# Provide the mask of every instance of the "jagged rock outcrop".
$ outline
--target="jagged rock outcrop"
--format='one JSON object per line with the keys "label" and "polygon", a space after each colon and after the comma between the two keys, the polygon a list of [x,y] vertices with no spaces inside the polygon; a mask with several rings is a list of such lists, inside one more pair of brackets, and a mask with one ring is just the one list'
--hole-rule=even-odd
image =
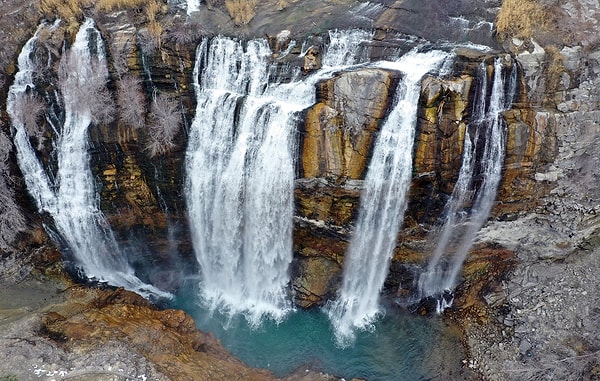
{"label": "jagged rock outcrop", "polygon": [[[515,186],[524,198],[511,200],[517,207],[504,218],[490,221],[480,234],[480,243],[511,250],[515,253],[515,268],[492,286],[481,291],[478,305],[490,319],[483,321],[463,317],[466,342],[471,353],[470,367],[479,371],[486,380],[533,380],[549,377],[568,380],[597,378],[600,361],[597,327],[598,311],[590,307],[598,304],[598,281],[588,272],[598,267],[597,171],[598,153],[597,149],[600,123],[598,81],[600,70],[596,28],[600,21],[597,4],[584,0],[569,0],[560,2],[527,1],[518,3],[507,0],[499,16],[499,30],[504,47],[514,54],[523,71],[521,83],[523,91],[518,103],[506,116],[514,141],[508,140],[510,145],[529,136],[529,142],[519,154],[507,159],[509,167],[521,160],[524,174],[518,181],[505,182],[500,197],[507,197]],[[523,12],[524,6],[535,11]],[[509,205],[499,205],[498,210],[502,210]]]}
{"label": "jagged rock outcrop", "polygon": [[[340,75],[319,86],[321,101],[307,112],[302,154],[303,174],[308,179],[297,180],[296,195],[297,215],[312,222],[296,223],[295,252],[299,254],[296,264],[301,281],[294,284],[297,300],[301,294],[310,295],[313,287],[318,295],[331,295],[335,291],[338,267],[327,278],[321,278],[312,287],[306,274],[306,258],[317,255],[340,264],[344,262],[339,253],[332,257],[331,252],[338,252],[347,245],[348,235],[357,212],[362,176],[377,127],[368,127],[362,120],[377,120],[379,109],[373,108],[368,101],[377,97],[354,96],[355,102],[342,101],[346,95],[344,87],[333,86],[339,78],[350,77],[354,72]],[[461,165],[466,126],[471,123],[477,102],[477,90],[481,85],[481,64],[485,65],[487,73],[492,73],[495,56],[462,49],[457,57],[452,75],[444,79],[429,76],[423,79],[414,151],[414,173],[405,220],[393,257],[386,286],[392,294],[399,284],[410,284],[414,275],[410,267],[423,264],[432,248],[422,243],[427,231],[436,223],[454,187]],[[553,130],[548,124],[532,122],[529,110],[520,108],[527,93],[526,87],[520,83],[515,94],[516,106],[505,113],[507,124],[507,149],[502,184],[499,193],[500,206],[493,211],[496,215],[508,218],[545,191],[543,187],[535,186],[534,171],[554,156],[552,148]],[[352,135],[348,130],[356,109],[366,112],[359,125],[369,139],[351,139]],[[331,236],[343,237],[333,250],[328,248],[332,241]],[[360,171],[350,172],[348,162],[360,163]],[[390,91],[383,86],[375,87],[383,95],[390,97]],[[348,146],[352,153],[367,152],[347,158]],[[506,63],[508,73],[514,64],[509,59]],[[324,283],[334,288],[323,292]],[[306,228],[313,232],[307,240]],[[348,115],[345,120],[339,115]]]}
{"label": "jagged rock outcrop", "polygon": [[[149,132],[122,121],[96,126],[91,130],[93,170],[102,181],[102,209],[120,240],[127,246],[148,242],[142,246],[170,267],[177,261],[193,263],[182,196],[184,151],[186,143],[186,128],[193,115],[194,103],[192,73],[194,46],[201,36],[187,29],[179,15],[160,11],[154,17],[161,17],[167,27],[159,45],[154,44],[149,16],[142,17],[129,10],[122,12],[108,13],[97,20],[109,53],[111,82],[116,83],[127,74],[142,79],[145,103],[145,118],[149,121],[152,103],[157,92],[168,94],[178,101],[183,111],[182,127],[176,134],[172,151],[153,158],[146,148]],[[361,184],[376,134],[393,98],[400,75],[393,71],[363,68],[337,74],[317,85],[317,103],[306,111],[301,146],[301,177],[296,183],[295,197],[297,222],[294,234],[296,259],[293,273],[298,276],[293,281],[297,301],[304,306],[321,303],[334,292],[341,268],[349,231],[356,216]],[[423,239],[415,232],[419,225],[433,223],[452,189],[459,169],[465,128],[473,102],[474,77],[482,60],[491,59],[480,54],[463,52],[459,56],[452,76],[442,81],[429,76],[424,82],[415,147],[415,174],[404,231],[400,233],[403,243],[397,247],[394,256],[400,262],[410,257],[414,264],[425,249],[408,241]],[[548,152],[540,149],[552,135],[552,128],[541,124],[538,132],[531,119],[541,118],[524,109],[506,112],[509,123],[509,151],[502,199],[515,203],[529,193],[533,185],[530,175]],[[373,51],[375,55],[397,42],[391,29],[377,33]],[[170,290],[177,287],[176,276],[150,270],[148,279],[166,281]],[[290,40],[269,39],[274,45],[274,60]],[[385,8],[389,12],[402,12],[415,4],[395,5]],[[284,63],[303,65],[301,60],[285,57]],[[328,268],[317,277],[310,274],[318,267]],[[300,294],[310,295],[310,303],[301,302]],[[383,9],[375,6],[370,14],[380,14]],[[288,53],[297,56],[301,50],[293,49]],[[256,21],[263,17],[259,8]],[[174,248],[177,254],[165,253]],[[390,279],[389,284],[396,284],[397,280]],[[283,12],[297,12],[287,8]]]}
{"label": "jagged rock outcrop", "polygon": [[317,103],[306,112],[305,125],[301,155],[302,161],[303,177],[308,178],[320,177],[329,178],[336,182],[345,179],[361,179],[364,175],[368,158],[374,142],[374,134],[385,115],[395,91],[398,79],[397,74],[379,69],[363,69],[355,71],[341,73],[317,85]]}
{"label": "jagged rock outcrop", "polygon": [[192,318],[180,310],[156,310],[147,301],[136,295],[121,289],[114,291],[82,290],[73,289],[69,299],[71,303],[78,299],[83,299],[88,307],[80,308],[76,305],[47,313],[42,316],[42,329],[50,338],[67,345],[72,342],[78,350],[124,340],[128,346],[154,363],[158,370],[172,380],[199,380],[203,379],[226,380],[237,378],[252,380],[267,380],[273,378],[267,372],[248,368],[234,358],[213,338],[208,334],[198,331]]}

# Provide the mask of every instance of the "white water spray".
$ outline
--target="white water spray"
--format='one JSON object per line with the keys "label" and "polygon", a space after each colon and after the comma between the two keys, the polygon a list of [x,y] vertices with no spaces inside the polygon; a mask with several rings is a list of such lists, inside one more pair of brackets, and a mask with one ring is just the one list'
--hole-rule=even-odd
{"label": "white water spray", "polygon": [[[126,261],[100,208],[94,180],[89,164],[88,143],[88,128],[92,120],[91,110],[75,95],[78,85],[83,84],[94,75],[108,75],[102,40],[91,19],[85,19],[68,54],[68,59],[77,60],[71,66],[77,70],[67,74],[68,85],[62,84],[65,116],[65,120],[56,145],[58,162],[58,170],[55,180],[51,181],[29,141],[23,121],[18,111],[27,92],[35,90],[34,77],[36,65],[31,58],[34,51],[38,33],[46,27],[41,26],[33,37],[25,44],[18,58],[19,69],[8,95],[7,108],[15,133],[14,141],[17,151],[19,166],[24,175],[28,191],[36,201],[39,211],[48,213],[52,217],[57,231],[68,247],[75,262],[85,273],[87,277],[117,286],[122,286],[145,295],[168,296],[170,295],[144,283],[134,275],[133,270]],[[73,86],[72,92],[68,91],[68,86]]]}
{"label": "white water spray", "polygon": [[328,313],[334,327],[337,343],[341,346],[349,345],[353,341],[355,329],[371,329],[374,321],[381,312],[379,304],[379,294],[388,271],[389,264],[406,208],[406,197],[412,173],[412,157],[417,111],[421,80],[424,75],[439,68],[447,57],[447,53],[436,51],[425,53],[419,53],[412,51],[401,57],[398,62],[379,65],[401,71],[405,75],[398,89],[395,104],[379,133],[365,180],[364,188],[361,198],[358,218],[349,248],[344,260],[343,284],[337,299],[328,306]]}
{"label": "white water spray", "polygon": [[[445,291],[451,291],[455,286],[464,261],[476,235],[487,219],[494,203],[501,178],[506,145],[504,125],[501,113],[512,106],[516,83],[516,72],[514,64],[508,78],[508,84],[505,80],[503,59],[499,58],[495,61],[491,93],[488,98],[487,64],[482,63],[480,71],[480,86],[471,122],[468,126],[464,141],[462,165],[456,185],[444,211],[445,220],[441,228],[435,249],[426,271],[419,277],[419,289],[420,297],[439,297]],[[444,300],[442,304],[438,300],[438,310],[448,308],[452,303]],[[463,209],[472,202],[470,213]],[[480,184],[475,183],[476,176],[482,178]],[[445,254],[450,256],[448,263],[444,263]],[[471,143],[471,134],[475,136]]]}
{"label": "white water spray", "polygon": [[[279,322],[291,308],[286,289],[289,282],[288,269],[292,259],[292,241],[295,133],[298,113],[315,102],[315,84],[343,65],[349,66],[360,60],[355,55],[342,48],[336,49],[335,67],[327,67],[303,80],[297,79],[284,83],[269,79],[270,65],[271,52],[265,39],[249,41],[245,47],[240,42],[224,37],[219,37],[204,41],[198,47],[194,74],[197,105],[186,154],[186,174],[185,191],[195,252],[201,271],[201,297],[211,310],[217,309],[230,315],[243,313],[251,325],[257,326],[265,316]],[[348,44],[347,49],[358,51],[357,44]],[[353,30],[346,35],[356,34]]]}
{"label": "white water spray", "polygon": [[193,14],[191,13],[199,12],[200,8],[200,0],[187,0],[187,14],[189,15]]}
{"label": "white water spray", "polygon": [[335,30],[329,32],[329,41],[322,63],[323,67],[331,67],[346,66],[368,62],[370,49],[369,44],[372,40],[373,36],[373,32],[359,29],[351,30]]}
{"label": "white water spray", "polygon": [[220,36],[211,41],[205,40],[198,48],[194,74],[197,103],[196,115],[192,124],[186,157],[186,200],[188,205],[194,248],[202,273],[201,296],[211,309],[219,308],[230,314],[244,312],[251,324],[257,325],[265,315],[280,320],[291,307],[284,292],[288,281],[287,269],[291,260],[292,199],[293,179],[291,107],[278,102],[267,93],[268,80],[267,71],[270,51],[265,40],[250,41],[245,50],[241,43]]}

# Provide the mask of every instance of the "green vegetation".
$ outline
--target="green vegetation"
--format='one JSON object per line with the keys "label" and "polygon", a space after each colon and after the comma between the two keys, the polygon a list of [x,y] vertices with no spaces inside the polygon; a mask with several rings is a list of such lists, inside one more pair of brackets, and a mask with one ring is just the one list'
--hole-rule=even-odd
{"label": "green vegetation", "polygon": [[17,376],[10,374],[8,375],[6,375],[0,376],[0,381],[18,381],[18,380]]}

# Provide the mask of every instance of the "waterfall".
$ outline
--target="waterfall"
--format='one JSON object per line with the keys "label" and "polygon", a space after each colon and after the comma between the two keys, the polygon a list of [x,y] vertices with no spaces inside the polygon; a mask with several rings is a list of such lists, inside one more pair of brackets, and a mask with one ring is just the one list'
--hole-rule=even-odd
{"label": "waterfall", "polygon": [[190,15],[195,12],[198,12],[200,9],[200,0],[187,0],[187,14]]}
{"label": "waterfall", "polygon": [[344,260],[343,283],[337,299],[328,306],[328,313],[335,330],[336,339],[339,345],[344,346],[350,343],[354,336],[354,329],[369,329],[380,312],[379,293],[383,285],[406,207],[406,197],[412,173],[412,155],[421,79],[426,74],[439,68],[447,57],[446,53],[434,50],[424,54],[412,50],[394,63],[383,64],[379,66],[400,70],[405,75],[398,88],[394,106],[381,128],[367,173],[361,198],[358,217],[349,248]]}
{"label": "waterfall", "polygon": [[[506,145],[506,140],[502,112],[510,108],[512,104],[516,85],[516,69],[514,63],[506,83],[505,79],[503,58],[496,58],[491,93],[488,94],[487,64],[482,63],[480,69],[479,88],[469,125],[465,134],[462,163],[457,182],[443,213],[444,221],[439,233],[436,246],[426,271],[419,277],[419,288],[420,298],[433,296],[445,300],[438,300],[438,313],[451,304],[448,297],[456,282],[467,254],[479,229],[483,226],[492,208],[501,178]],[[464,209],[471,203],[470,212]],[[444,254],[451,257],[445,262]],[[445,291],[447,297],[441,296]]]}
{"label": "waterfall", "polygon": [[78,87],[83,86],[94,76],[108,76],[103,42],[91,19],[86,19],[80,28],[66,59],[73,60],[68,67],[77,70],[67,73],[61,84],[65,115],[64,122],[56,143],[58,169],[55,178],[51,178],[45,170],[29,140],[22,115],[23,102],[28,92],[35,90],[34,77],[36,65],[32,58],[39,32],[45,28],[43,24],[34,35],[24,46],[18,58],[19,71],[8,93],[7,108],[14,130],[14,138],[19,166],[24,176],[28,191],[35,200],[40,213],[47,213],[52,217],[56,230],[69,249],[76,264],[89,278],[130,289],[145,295],[168,296],[168,294],[142,282],[136,276],[124,257],[100,208],[98,195],[95,189],[95,181],[89,165],[88,142],[88,128],[94,118],[88,101],[83,101]]}
{"label": "waterfall", "polygon": [[[217,37],[210,40],[203,40],[197,49],[194,76],[197,105],[195,117],[192,123],[186,155],[185,172],[185,193],[195,253],[201,272],[200,297],[210,310],[216,309],[229,315],[243,313],[250,324],[256,326],[266,317],[280,321],[291,308],[286,289],[289,282],[288,269],[292,259],[292,241],[294,172],[295,132],[299,112],[315,103],[315,84],[342,66],[351,65],[361,60],[356,53],[361,44],[353,43],[335,49],[335,55],[342,57],[327,61],[329,55],[325,53],[325,61],[332,64],[304,79],[295,78],[286,83],[273,76],[276,71],[270,62],[272,54],[265,39],[251,40],[245,45],[227,37]],[[344,31],[337,34],[339,39],[356,35],[355,31]]]}
{"label": "waterfall", "polygon": [[334,67],[352,65],[367,62],[369,59],[369,47],[366,43],[371,43],[373,36],[373,32],[359,29],[351,30],[337,30],[329,31],[329,42],[322,63],[324,67]]}
{"label": "waterfall", "polygon": [[265,314],[279,320],[291,306],[286,299],[287,269],[291,259],[291,239],[293,204],[292,194],[294,174],[292,158],[293,107],[274,98],[268,88],[268,59],[271,53],[265,40],[250,41],[245,49],[240,42],[219,36],[211,41],[205,39],[198,48],[194,76],[197,101],[196,115],[192,123],[186,157],[186,199],[189,212],[194,248],[202,273],[201,294],[211,309],[220,308],[230,313],[245,312],[251,324],[258,324]]}

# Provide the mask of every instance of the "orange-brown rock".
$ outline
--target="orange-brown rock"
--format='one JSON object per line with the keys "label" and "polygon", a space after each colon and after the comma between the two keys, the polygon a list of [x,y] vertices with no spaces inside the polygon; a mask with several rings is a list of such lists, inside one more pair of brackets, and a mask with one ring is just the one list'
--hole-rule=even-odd
{"label": "orange-brown rock", "polygon": [[292,286],[294,291],[293,298],[295,304],[304,308],[321,305],[328,300],[334,298],[334,290],[337,289],[337,282],[341,276],[341,267],[338,263],[326,258],[318,256],[310,257],[298,257],[294,266],[296,274],[293,278]]}
{"label": "orange-brown rock", "polygon": [[462,151],[467,122],[465,118],[468,112],[470,91],[474,79],[469,75],[461,75],[460,77],[449,79],[444,79],[433,77],[425,77],[422,83],[421,102],[415,147],[415,156],[414,161],[415,171],[420,174],[427,173],[436,173],[438,180],[441,180],[439,187],[444,192],[451,192],[452,186],[460,168]]}
{"label": "orange-brown rock", "polygon": [[502,248],[492,247],[477,247],[471,251],[462,271],[463,281],[456,292],[455,306],[460,309],[465,309],[475,306],[480,306],[491,303],[484,299],[497,288],[515,264],[515,255],[514,251]]}
{"label": "orange-brown rock", "polygon": [[42,319],[42,329],[49,337],[54,339],[71,350],[80,351],[92,347],[97,347],[109,342],[123,342],[155,364],[157,368],[171,380],[269,380],[275,378],[268,372],[247,367],[228,353],[217,340],[210,335],[197,330],[192,318],[181,310],[158,310],[138,295],[119,289],[114,291],[82,288],[72,288],[69,292],[68,303],[55,307],[54,311],[45,314]]}
{"label": "orange-brown rock", "polygon": [[307,111],[305,122],[305,133],[302,149],[302,162],[304,177],[310,178],[315,177],[360,179],[364,176],[367,160],[374,141],[374,134],[385,115],[394,92],[398,74],[379,69],[361,69],[356,71],[344,72],[318,84],[318,103]]}
{"label": "orange-brown rock", "polygon": [[295,194],[296,206],[296,215],[313,220],[324,221],[339,226],[350,224],[356,218],[355,214],[358,207],[360,192],[358,185],[350,185],[348,181],[342,185],[338,185],[330,183],[323,179],[301,179],[296,182]]}
{"label": "orange-brown rock", "polygon": [[334,295],[335,291],[338,287],[339,280],[341,275],[343,256],[347,249],[347,232],[341,227],[324,223],[323,221],[301,219],[296,222],[293,236],[295,257],[292,266],[292,283],[294,303],[305,308],[321,305]]}
{"label": "orange-brown rock", "polygon": [[504,116],[507,122],[507,148],[503,180],[499,192],[498,199],[504,201],[499,209],[501,213],[509,213],[515,211],[522,210],[525,205],[534,206],[541,195],[548,191],[548,185],[536,180],[535,173],[555,155],[557,151],[555,119],[548,112],[527,108],[516,108],[505,112]]}

